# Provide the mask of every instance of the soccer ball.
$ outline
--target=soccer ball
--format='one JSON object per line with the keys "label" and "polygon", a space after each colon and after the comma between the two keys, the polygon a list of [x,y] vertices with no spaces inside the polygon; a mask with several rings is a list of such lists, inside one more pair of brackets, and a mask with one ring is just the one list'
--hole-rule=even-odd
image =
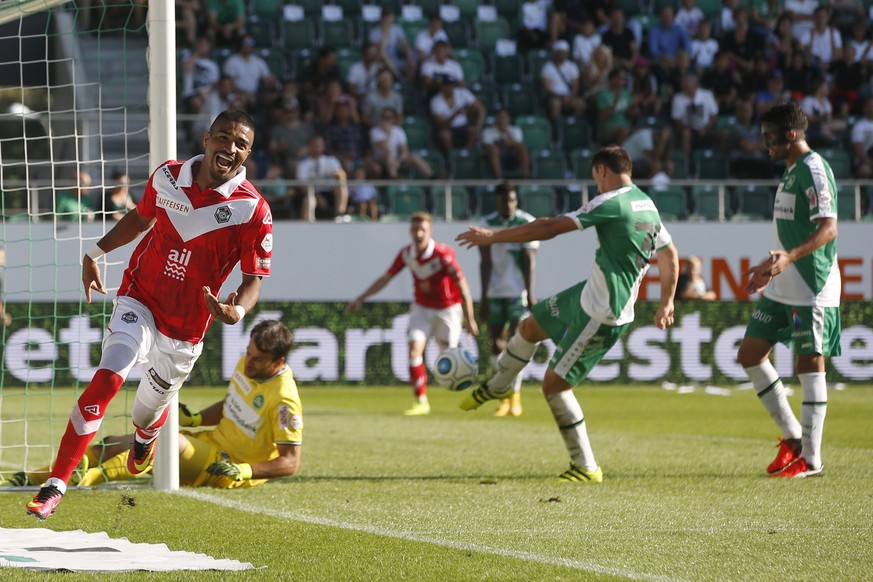
{"label": "soccer ball", "polygon": [[459,391],[467,389],[475,382],[478,372],[478,364],[476,356],[469,350],[459,347],[451,347],[442,352],[438,357],[434,365],[433,372],[437,383],[442,386],[452,391]]}

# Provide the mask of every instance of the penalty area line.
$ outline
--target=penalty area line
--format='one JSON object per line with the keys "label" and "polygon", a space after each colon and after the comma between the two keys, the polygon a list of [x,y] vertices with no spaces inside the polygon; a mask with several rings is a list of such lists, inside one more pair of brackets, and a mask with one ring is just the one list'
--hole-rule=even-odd
{"label": "penalty area line", "polygon": [[569,568],[590,573],[616,576],[630,579],[657,582],[677,582],[671,578],[619,568],[614,568],[571,559],[547,556],[534,553],[487,546],[473,543],[452,541],[413,533],[408,531],[394,530],[290,512],[259,507],[231,500],[190,489],[180,489],[170,493],[249,513],[257,514],[316,525],[332,527],[402,540],[425,543],[457,550],[470,551],[489,554],[549,565]]}

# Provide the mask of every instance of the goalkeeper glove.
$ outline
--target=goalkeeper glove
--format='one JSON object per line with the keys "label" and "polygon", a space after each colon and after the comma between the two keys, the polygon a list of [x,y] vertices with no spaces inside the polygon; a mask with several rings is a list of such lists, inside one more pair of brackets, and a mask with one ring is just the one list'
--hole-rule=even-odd
{"label": "goalkeeper glove", "polygon": [[251,465],[247,463],[236,464],[228,460],[221,460],[213,463],[206,469],[207,473],[216,476],[225,476],[235,481],[239,481],[251,479],[253,474]]}
{"label": "goalkeeper glove", "polygon": [[202,415],[199,413],[192,413],[185,404],[179,402],[179,425],[189,427],[199,427],[202,423]]}

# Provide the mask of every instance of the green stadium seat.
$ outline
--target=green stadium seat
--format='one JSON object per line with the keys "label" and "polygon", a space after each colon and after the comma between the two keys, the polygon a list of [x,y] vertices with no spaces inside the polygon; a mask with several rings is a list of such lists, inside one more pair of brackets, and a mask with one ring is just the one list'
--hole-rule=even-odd
{"label": "green stadium seat", "polygon": [[589,149],[584,149],[571,150],[570,157],[571,168],[576,179],[577,180],[588,181],[592,181],[591,164],[591,158],[595,153]]}
{"label": "green stadium seat", "polygon": [[529,86],[517,83],[504,88],[503,93],[503,104],[513,118],[526,115],[534,115],[536,112],[536,96]]}
{"label": "green stadium seat", "polygon": [[[691,192],[694,208],[693,217],[700,219],[714,221],[720,220],[719,208],[720,204],[720,196],[719,187],[714,185],[694,185]],[[725,192],[724,209],[724,216],[729,216],[730,205],[726,190]]]}
{"label": "green stadium seat", "polygon": [[710,20],[714,19],[719,15],[722,8],[722,4],[720,0],[698,0],[697,7],[703,12],[705,17]]}
{"label": "green stadium seat", "polygon": [[[320,16],[323,3],[322,0],[294,0],[289,4],[294,4],[302,7],[307,16]],[[279,4],[284,4],[284,1],[280,1]],[[271,18],[276,18],[275,13]]]}
{"label": "green stadium seat", "polygon": [[478,215],[485,216],[496,211],[495,185],[490,185],[486,186],[480,186],[476,188],[475,196],[476,200],[476,208]]}
{"label": "green stadium seat", "polygon": [[292,79],[296,81],[302,81],[304,72],[317,57],[316,53],[312,49],[306,48],[304,49],[297,49],[290,51],[289,67]]}
{"label": "green stadium seat", "polygon": [[494,106],[499,102],[498,95],[498,91],[493,82],[483,81],[467,85],[469,90],[475,95],[485,108],[486,112],[494,111]]}
{"label": "green stadium seat", "polygon": [[505,19],[499,17],[493,21],[485,21],[476,19],[474,24],[477,44],[480,50],[489,52],[493,51],[498,40],[512,37],[509,24]]}
{"label": "green stadium seat", "polygon": [[276,38],[274,26],[271,21],[258,19],[253,17],[246,23],[246,30],[254,39],[257,47],[266,48],[272,48],[276,42]]}
{"label": "green stadium seat", "polygon": [[256,53],[266,62],[272,73],[280,82],[286,78],[286,66],[284,54],[280,51],[267,48],[257,49]]}
{"label": "green stadium seat", "polygon": [[540,150],[532,153],[531,157],[532,163],[532,177],[537,179],[552,180],[563,180],[566,176],[566,161],[563,152],[556,152],[548,150]]}
{"label": "green stadium seat", "polygon": [[479,0],[453,0],[452,4],[459,8],[461,19],[472,20],[476,17],[478,7],[482,2]]}
{"label": "green stadium seat", "polygon": [[[445,160],[440,150],[435,148],[423,148],[415,151],[423,160],[427,162],[436,177],[444,176],[446,174],[445,169]],[[428,178],[413,167],[409,175],[411,179],[424,179]]]}
{"label": "green stadium seat", "polygon": [[554,216],[557,212],[557,196],[555,190],[549,186],[527,185],[519,186],[519,206],[527,212],[536,217]]}
{"label": "green stadium seat", "polygon": [[286,50],[305,49],[311,49],[314,44],[314,35],[311,21],[306,20],[300,21],[283,21],[282,25],[283,29],[283,43]]}
{"label": "green stadium seat", "polygon": [[451,22],[443,22],[443,28],[449,40],[450,45],[455,48],[465,47],[469,45],[470,29],[466,21],[462,20]]}
{"label": "green stadium seat", "polygon": [[737,204],[738,212],[748,216],[768,218],[772,215],[774,189],[769,186],[762,185],[735,186],[734,193]]}
{"label": "green stadium seat", "polygon": [[655,187],[650,189],[648,193],[654,202],[662,218],[666,217],[670,219],[684,219],[687,215],[687,200],[685,188],[678,186],[670,185],[662,188]]}
{"label": "green stadium seat", "polygon": [[355,46],[356,42],[354,34],[354,27],[352,21],[347,19],[336,21],[326,21],[322,20],[320,24],[320,42],[321,46],[329,46],[337,49],[342,48],[350,48]]}
{"label": "green stadium seat", "polygon": [[390,213],[399,216],[408,216],[416,212],[426,210],[426,200],[424,191],[420,186],[402,185],[393,185],[388,187],[387,191],[388,207]]}
{"label": "green stadium seat", "polygon": [[[451,209],[450,218],[456,220],[467,218],[470,214],[470,203],[468,189],[462,186],[450,186]],[[434,216],[439,219],[445,219],[447,215],[446,210],[446,204],[447,200],[445,187],[441,186],[434,186],[431,191],[432,195]]]}
{"label": "green stadium seat", "polygon": [[399,20],[398,22],[403,30],[406,37],[411,46],[414,48],[414,43],[417,36],[420,31],[426,28],[428,23],[426,19],[421,19],[419,20]]}
{"label": "green stadium seat", "polygon": [[463,71],[465,83],[468,84],[481,81],[484,71],[484,59],[482,53],[476,50],[461,48],[454,49],[452,57],[459,63]]}
{"label": "green stadium seat", "polygon": [[[848,187],[840,190],[837,196],[837,216],[840,221],[852,222],[858,219],[856,206],[857,194],[854,187]],[[865,192],[861,192],[860,195],[863,196]]]}
{"label": "green stadium seat", "polygon": [[590,124],[586,118],[582,117],[566,116],[559,118],[558,127],[561,144],[564,150],[568,152],[577,149],[591,148],[592,144],[591,129]]}
{"label": "green stadium seat", "polygon": [[547,149],[551,149],[552,131],[551,125],[546,117],[534,115],[523,115],[515,118],[514,123],[522,130],[523,136],[523,142],[530,152]]}
{"label": "green stadium seat", "polygon": [[364,2],[361,0],[333,0],[329,3],[342,7],[344,18],[354,18],[361,14]]}
{"label": "green stadium seat", "polygon": [[439,8],[442,3],[442,0],[417,0],[413,3],[421,7],[423,14],[427,17],[439,13]]}
{"label": "green stadium seat", "polygon": [[516,83],[521,83],[523,79],[523,58],[519,55],[512,55],[502,56],[492,53],[490,66],[491,68],[491,75],[495,82],[502,85]]}
{"label": "green stadium seat", "polygon": [[673,171],[671,175],[674,179],[687,179],[689,176],[688,168],[689,164],[687,159],[680,149],[673,149],[671,152],[671,159],[673,166]]}
{"label": "green stadium seat", "polygon": [[725,155],[716,150],[708,149],[702,150],[695,150],[692,155],[695,169],[695,175],[698,179],[707,180],[720,180],[728,178],[728,161]]}
{"label": "green stadium seat", "polygon": [[354,63],[361,60],[361,53],[358,49],[346,47],[337,50],[337,66],[339,70],[341,80],[345,85],[349,70]]}
{"label": "green stadium seat", "polygon": [[431,128],[430,123],[427,118],[417,116],[405,115],[402,126],[407,135],[407,142],[410,150],[417,150],[427,148],[431,146]]}
{"label": "green stadium seat", "polygon": [[520,8],[521,0],[493,0],[492,3],[495,7],[499,15],[509,21],[520,14]]}
{"label": "green stadium seat", "polygon": [[455,179],[463,180],[480,179],[485,175],[484,162],[481,154],[478,150],[456,149],[450,152],[449,156],[450,176]]}
{"label": "green stadium seat", "polygon": [[[255,16],[270,22],[275,22],[282,12],[284,1],[282,0],[252,0],[251,5],[251,15]],[[247,23],[247,29],[251,34],[251,31],[248,27],[250,23]]]}
{"label": "green stadium seat", "polygon": [[528,66],[527,71],[530,79],[539,86],[540,72],[544,64],[551,59],[551,55],[549,51],[540,49],[538,50],[530,50],[527,55],[527,62]]}
{"label": "green stadium seat", "polygon": [[852,172],[851,161],[849,152],[843,149],[831,148],[826,149],[816,150],[829,164],[836,180],[849,179],[853,177]]}
{"label": "green stadium seat", "polygon": [[640,0],[618,0],[614,5],[618,8],[622,9],[626,17],[629,18],[643,12],[643,7]]}

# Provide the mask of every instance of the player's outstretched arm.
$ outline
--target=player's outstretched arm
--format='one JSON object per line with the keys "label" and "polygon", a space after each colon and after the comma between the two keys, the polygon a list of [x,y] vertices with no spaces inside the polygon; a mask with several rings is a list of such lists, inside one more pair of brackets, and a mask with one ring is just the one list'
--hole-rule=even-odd
{"label": "player's outstretched arm", "polygon": [[209,287],[203,286],[204,299],[208,310],[216,319],[230,325],[238,323],[250,309],[254,307],[259,299],[261,287],[261,276],[243,274],[242,282],[236,291],[230,293],[225,302],[221,302],[216,295],[213,295]]}
{"label": "player's outstretched arm", "polygon": [[540,218],[530,223],[504,229],[494,230],[472,226],[466,231],[458,235],[455,240],[463,247],[467,248],[498,243],[519,242],[528,242],[542,240],[547,240],[564,233],[577,230],[576,223],[570,218],[566,216]]}
{"label": "player's outstretched arm", "polygon": [[661,286],[661,296],[659,308],[655,316],[655,325],[661,330],[673,324],[675,312],[674,307],[674,297],[677,285],[679,268],[678,263],[678,253],[674,245],[671,243],[657,251],[656,256]]}
{"label": "player's outstretched arm", "polygon": [[100,239],[94,249],[90,250],[83,258],[82,279],[87,303],[91,302],[91,289],[103,294],[107,294],[101,276],[99,266],[96,261],[97,257],[110,252],[133,241],[143,232],[149,229],[156,220],[143,217],[135,208],[126,214],[113,226],[109,232]]}
{"label": "player's outstretched arm", "polygon": [[346,311],[354,311],[360,308],[366,299],[382,290],[391,280],[393,277],[390,273],[386,273],[381,276],[360,295],[352,301],[347,304]]}

